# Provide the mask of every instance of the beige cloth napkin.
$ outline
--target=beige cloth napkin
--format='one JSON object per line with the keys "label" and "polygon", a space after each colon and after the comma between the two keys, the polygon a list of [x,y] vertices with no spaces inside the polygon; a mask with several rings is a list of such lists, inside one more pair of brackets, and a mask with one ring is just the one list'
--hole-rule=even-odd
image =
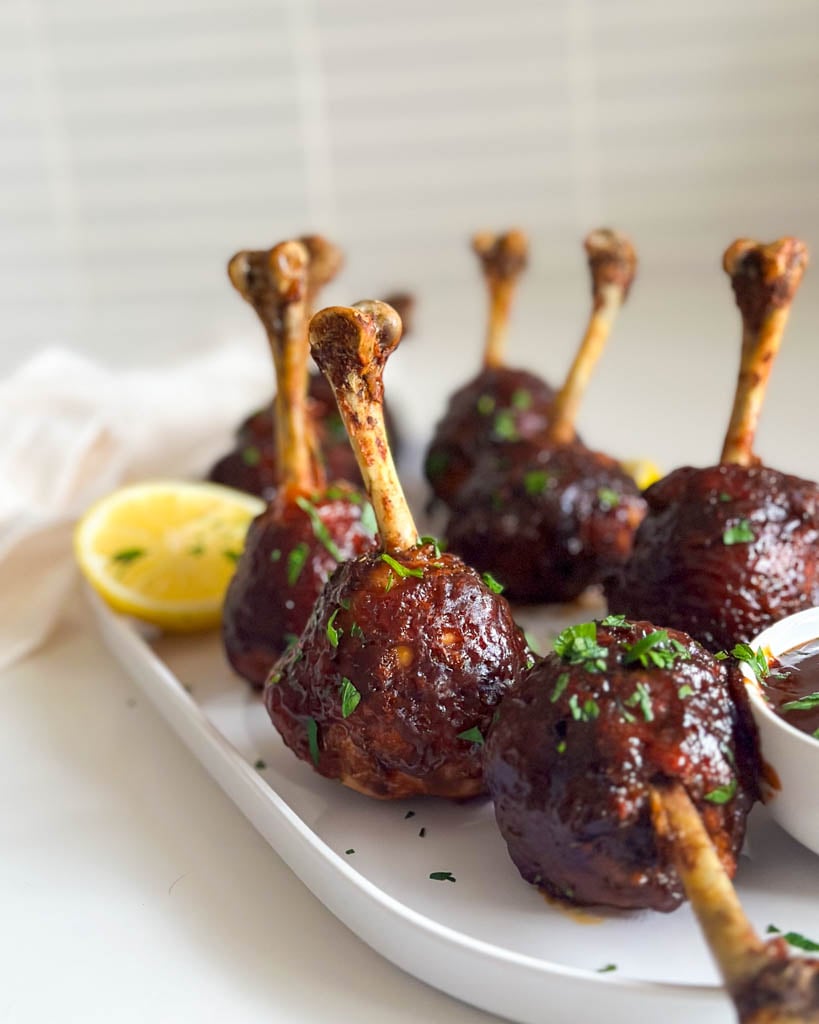
{"label": "beige cloth napkin", "polygon": [[273,378],[262,347],[232,343],[209,351],[189,361],[149,370],[110,370],[62,348],[44,350],[0,384],[0,669],[23,657],[45,640],[75,589],[78,577],[72,553],[72,526],[88,505],[124,482],[150,478],[199,476],[229,446],[233,430],[240,419],[270,395]]}

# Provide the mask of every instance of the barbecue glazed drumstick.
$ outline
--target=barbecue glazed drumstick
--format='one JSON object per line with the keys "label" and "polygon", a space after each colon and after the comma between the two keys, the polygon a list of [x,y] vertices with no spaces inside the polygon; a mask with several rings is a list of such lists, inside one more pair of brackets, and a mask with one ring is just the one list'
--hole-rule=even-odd
{"label": "barbecue glazed drumstick", "polygon": [[567,628],[556,640],[553,652],[533,667],[503,700],[485,748],[485,773],[501,833],[522,876],[551,895],[578,904],[671,912],[684,900],[683,884],[666,849],[657,844],[650,813],[652,788],[657,778],[676,780],[689,792],[726,870],[733,875],[743,840],[747,815],[756,793],[757,763],[752,726],[742,685],[731,662],[718,660],[687,634],[616,616]]}
{"label": "barbecue glazed drumstick", "polygon": [[737,1011],[740,1024],[819,1024],[819,960],[789,957],[787,943],[781,937],[764,942],[758,937],[743,910],[728,876],[698,813],[686,791],[679,783],[655,784],[651,796],[651,816],[658,841],[674,864]]}
{"label": "barbecue glazed drumstick", "polygon": [[504,361],[510,311],[519,279],[525,269],[528,257],[528,240],[522,231],[512,230],[499,235],[483,232],[475,236],[472,245],[481,262],[489,296],[488,322],[482,369],[474,378],[453,394],[443,417],[437,426],[425,460],[425,473],[436,497],[448,505],[469,477],[479,459],[488,455],[502,456],[512,442],[530,438],[542,432],[549,419],[554,391],[544,380],[526,371],[507,367]]}
{"label": "barbecue glazed drumstick", "polygon": [[447,535],[451,548],[476,568],[491,572],[505,587],[509,600],[527,602],[574,600],[590,585],[601,582],[629,556],[635,530],[646,510],[634,481],[611,456],[592,451],[576,439],[574,426],[581,398],[619,308],[628,293],[636,268],[636,254],[627,237],[609,230],[592,231],[585,242],[592,279],[592,312],[587,330],[565,382],[555,400],[550,423],[539,437],[508,447],[508,457],[479,463],[452,503]]}
{"label": "barbecue glazed drumstick", "polygon": [[382,548],[340,565],[328,582],[297,645],[274,666],[264,695],[271,718],[289,747],[322,774],[374,798],[398,798],[418,794],[465,798],[483,791],[480,748],[498,702],[530,660],[526,644],[505,600],[485,585],[478,574],[428,539],[419,539],[390,455],[382,413],[384,364],[400,339],[401,323],[393,309],[381,302],[363,302],[352,308],[334,307],[318,312],[309,326],[313,355],[332,385],[375,511]]}
{"label": "barbecue glazed drumstick", "polygon": [[373,535],[364,516],[368,510],[364,497],[346,483],[337,482],[326,488],[312,458],[305,397],[308,351],[306,311],[310,257],[302,242],[283,242],[266,253],[239,253],[230,263],[231,279],[270,325],[269,335],[277,378],[276,419],[276,493],[269,507],[251,523],[244,550],[227,592],[223,615],[223,640],[227,657],[237,672],[260,689],[274,661],[298,638],[324,583],[338,562],[373,547]]}
{"label": "barbecue glazed drumstick", "polygon": [[807,263],[807,247],[796,238],[784,238],[767,246],[742,239],[731,245],[723,257],[743,320],[742,352],[734,406],[719,465],[703,469],[683,466],[645,491],[649,511],[637,533],[631,559],[606,583],[610,609],[667,623],[685,630],[715,651],[748,641],[777,619],[818,603],[817,544],[819,537],[819,489],[816,484],[763,466],[753,452],[756,427],[767,380],[787,321],[789,309]]}

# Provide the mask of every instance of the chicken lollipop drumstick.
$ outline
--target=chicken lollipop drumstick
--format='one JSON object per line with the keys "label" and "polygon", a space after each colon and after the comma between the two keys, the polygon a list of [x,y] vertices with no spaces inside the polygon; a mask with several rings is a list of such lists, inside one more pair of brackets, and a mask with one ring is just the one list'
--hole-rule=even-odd
{"label": "chicken lollipop drumstick", "polygon": [[528,241],[522,231],[513,230],[496,236],[486,231],[475,236],[473,246],[480,259],[489,295],[488,323],[482,368],[478,375],[452,395],[443,418],[438,424],[426,457],[425,472],[436,497],[449,505],[482,456],[501,456],[513,442],[539,434],[547,424],[555,391],[544,381],[529,372],[508,367],[504,362],[510,312],[518,281],[526,266],[528,255]]}
{"label": "chicken lollipop drumstick", "polygon": [[645,491],[649,512],[637,533],[631,558],[606,585],[610,606],[615,611],[668,623],[688,632],[714,650],[747,641],[778,619],[819,602],[817,543],[819,539],[819,489],[816,484],[761,465],[752,448],[767,379],[783,333],[789,310],[807,262],[806,246],[796,238],[784,238],[767,246],[741,239],[728,248],[724,260],[743,320],[742,354],[734,406],[719,465],[703,469],[683,466]]}
{"label": "chicken lollipop drumstick", "polygon": [[600,582],[629,555],[634,532],[646,509],[632,478],[610,456],[588,449],[576,439],[574,425],[582,394],[602,350],[616,313],[627,295],[636,269],[636,255],[628,238],[610,230],[593,231],[585,241],[593,285],[593,301],[589,324],[569,374],[554,403],[551,422],[540,437],[510,447],[510,458],[480,463],[453,502],[447,534],[452,549],[477,568],[489,571],[506,586],[509,599],[526,602],[572,600],[591,584]]}
{"label": "chicken lollipop drumstick", "polygon": [[521,673],[529,657],[525,641],[513,621],[508,604],[455,556],[441,552],[435,543],[419,539],[390,455],[382,414],[384,364],[399,340],[401,327],[396,313],[384,303],[364,302],[353,308],[326,308],[312,319],[310,331],[314,356],[333,388],[376,514],[382,549],[342,564],[330,578],[297,645],[274,666],[264,696],[271,718],[290,748],[320,772],[372,797],[392,798],[426,794],[449,797],[468,797],[483,791],[480,746],[501,696]]}
{"label": "chicken lollipop drumstick", "polygon": [[269,326],[278,386],[276,403],[277,487],[273,502],[251,525],[244,550],[228,590],[223,613],[223,638],[227,656],[238,673],[260,688],[273,662],[300,633],[325,580],[341,559],[356,555],[373,546],[372,534],[361,514],[368,508],[362,496],[343,482],[324,488],[311,456],[305,401],[308,350],[306,300],[310,260],[305,245],[295,241],[282,243],[266,254],[239,253],[230,263],[231,279],[261,310]]}
{"label": "chicken lollipop drumstick", "polygon": [[740,1024],[819,1024],[819,961],[789,956],[786,940],[777,937],[765,943],[758,937],[743,910],[728,876],[698,813],[686,791],[679,783],[655,784],[651,796],[651,813],[656,836],[673,862],[736,1008]]}

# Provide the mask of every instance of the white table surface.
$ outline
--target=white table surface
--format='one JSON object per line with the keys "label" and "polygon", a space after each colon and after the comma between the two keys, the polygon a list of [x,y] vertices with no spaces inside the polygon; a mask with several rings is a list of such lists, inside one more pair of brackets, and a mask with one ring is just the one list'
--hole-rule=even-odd
{"label": "white table surface", "polygon": [[155,712],[100,643],[80,599],[42,651],[0,675],[0,1020],[1,1024],[158,1022],[314,1024],[318,1022],[476,1024],[497,1019],[453,1000],[401,972],[367,947],[324,909],[249,824]]}

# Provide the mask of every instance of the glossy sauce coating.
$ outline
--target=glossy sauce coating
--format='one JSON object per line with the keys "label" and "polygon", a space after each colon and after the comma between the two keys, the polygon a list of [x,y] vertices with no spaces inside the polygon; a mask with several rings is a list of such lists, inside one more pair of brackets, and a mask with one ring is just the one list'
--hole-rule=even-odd
{"label": "glossy sauce coating", "polygon": [[778,619],[819,603],[819,579],[817,575],[817,541],[819,537],[819,489],[816,484],[760,465],[748,467],[728,464],[702,469],[686,467],[674,471],[644,492],[649,511],[636,535],[633,553],[624,567],[606,585],[610,610],[630,616],[665,623],[687,632],[714,651],[730,648],[737,642],[747,642]]}
{"label": "glossy sauce coating", "polygon": [[286,744],[302,759],[315,764],[317,770],[371,796],[394,798],[422,794],[450,797],[471,797],[483,791],[480,738],[458,736],[473,729],[485,736],[500,697],[520,675],[531,658],[522,634],[514,623],[507,602],[485,586],[478,575],[458,559],[426,544],[393,555],[408,575],[401,575],[376,552],[341,565],[330,579],[298,643],[275,665],[265,692],[266,707]]}
{"label": "glossy sauce coating", "polygon": [[657,848],[650,816],[649,786],[658,779],[681,780],[701,814],[722,861],[732,875],[743,840],[746,816],[756,793],[756,764],[752,728],[742,692],[734,668],[716,659],[684,633],[668,630],[668,639],[682,646],[671,668],[625,664],[627,646],[656,631],[652,623],[642,622],[620,626],[597,625],[596,643],[602,648],[606,666],[596,671],[551,654],[532,668],[503,701],[485,749],[486,780],[495,804],[497,822],[522,877],[554,896],[583,905],[674,910],[685,897],[675,869]]}
{"label": "glossy sauce coating", "polygon": [[450,547],[478,569],[491,572],[505,587],[508,599],[523,602],[553,602],[574,600],[591,584],[600,582],[628,558],[635,533],[646,507],[632,478],[611,457],[589,450],[579,443],[547,447],[535,443],[510,446],[509,460],[496,456],[493,465],[481,464],[453,503],[447,536]]}
{"label": "glossy sauce coating", "polygon": [[488,455],[502,455],[511,444],[540,435],[547,425],[555,393],[552,387],[540,378],[524,370],[501,367],[485,369],[451,396],[446,412],[437,426],[425,460],[425,473],[436,497],[449,505],[471,475],[480,459]]}
{"label": "glossy sauce coating", "polygon": [[[309,515],[292,498],[275,501],[251,523],[243,553],[227,592],[223,614],[223,640],[228,660],[238,673],[258,688],[262,687],[272,665],[287,648],[295,643],[306,623],[325,582],[338,565],[338,559],[319,536]],[[310,496],[309,503],[323,525],[330,543],[342,559],[352,558],[375,546],[374,526],[362,519],[362,512],[372,512],[360,494],[347,486],[336,485],[324,492]]]}
{"label": "glossy sauce coating", "polygon": [[772,664],[762,688],[762,693],[772,708],[787,722],[803,732],[819,740],[819,695],[808,701],[811,707],[783,709],[783,706],[819,694],[819,640],[814,640],[782,655]]}

